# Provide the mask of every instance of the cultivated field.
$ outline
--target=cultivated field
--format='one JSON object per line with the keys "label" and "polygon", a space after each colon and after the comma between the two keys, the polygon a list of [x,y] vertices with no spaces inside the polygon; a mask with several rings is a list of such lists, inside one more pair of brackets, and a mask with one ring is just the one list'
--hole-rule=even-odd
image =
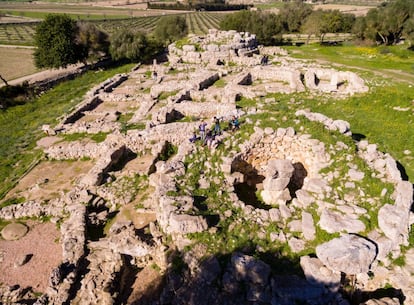
{"label": "cultivated field", "polygon": [[353,14],[356,16],[365,16],[370,9],[374,7],[372,6],[366,6],[354,5],[334,4],[319,4],[314,6],[315,10],[319,9],[326,10],[338,10],[342,12],[343,13],[348,13]]}
{"label": "cultivated field", "polygon": [[23,76],[32,74],[38,71],[37,70],[34,65],[33,59],[32,57],[33,49],[25,48],[9,48],[11,47],[0,46],[0,73],[7,81],[12,80]]}

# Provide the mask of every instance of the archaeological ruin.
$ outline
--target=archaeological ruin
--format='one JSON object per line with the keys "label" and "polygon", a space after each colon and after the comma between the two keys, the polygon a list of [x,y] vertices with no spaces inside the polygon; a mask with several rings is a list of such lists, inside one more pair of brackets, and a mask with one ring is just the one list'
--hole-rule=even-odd
{"label": "archaeological ruin", "polygon": [[[112,78],[90,90],[79,105],[53,126],[43,125],[44,137],[37,144],[45,153],[40,163],[25,175],[5,199],[24,198],[23,202],[0,208],[0,218],[10,223],[2,231],[1,262],[4,275],[0,277],[0,304],[292,304],[352,304],[352,293],[360,292],[361,304],[414,304],[414,249],[401,250],[408,242],[412,222],[413,184],[403,179],[397,162],[390,154],[378,150],[376,144],[354,138],[348,122],[303,108],[300,99],[292,96],[288,108],[283,108],[274,94],[308,93],[314,96],[329,96],[337,99],[367,93],[369,89],[363,78],[354,73],[292,58],[283,48],[258,46],[254,34],[211,30],[204,36],[190,36],[184,46],[174,42],[168,48],[168,61],[136,66],[130,73]],[[8,247],[45,223],[52,224],[57,235],[51,241],[56,260],[49,259],[50,271],[38,285],[8,281],[13,273],[37,272],[35,263],[40,255],[47,260],[48,254],[25,248],[9,254]],[[194,132],[198,136],[201,122],[214,127],[214,118],[220,118],[221,129],[211,142],[189,141]],[[306,126],[316,126],[332,138],[329,143],[315,137]],[[380,296],[361,292],[373,292],[391,287],[394,293]],[[402,254],[408,263],[403,266],[394,263]],[[236,117],[241,127],[233,130],[230,122]],[[94,141],[91,136],[104,134],[104,140]],[[270,56],[266,66],[260,62],[263,55]],[[79,135],[75,140],[67,140],[68,135]]]}

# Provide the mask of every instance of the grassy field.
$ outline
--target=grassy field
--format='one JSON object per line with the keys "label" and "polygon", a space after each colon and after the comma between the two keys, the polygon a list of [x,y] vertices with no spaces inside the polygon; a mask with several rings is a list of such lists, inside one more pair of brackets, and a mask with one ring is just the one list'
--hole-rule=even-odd
{"label": "grassy field", "polygon": [[357,95],[340,101],[336,101],[322,97],[320,99],[304,98],[304,102],[312,111],[321,112],[333,118],[346,120],[350,122],[353,133],[362,134],[369,142],[378,144],[380,150],[389,153],[402,164],[406,171],[410,181],[414,181],[414,131],[412,127],[414,122],[414,67],[414,52],[407,50],[407,46],[376,47],[370,48],[366,47],[348,46],[334,47],[304,46],[299,48],[295,47],[289,48],[290,53],[294,56],[314,61],[332,65],[339,69],[353,70],[367,80],[370,88],[370,93],[362,96]]}
{"label": "grassy field", "polygon": [[0,47],[0,73],[7,81],[12,80],[23,76],[32,74],[38,71],[35,67],[32,55],[33,53],[33,49],[24,48],[20,48]]}
{"label": "grassy field", "polygon": [[350,44],[341,46],[322,47],[313,43],[313,45],[304,45],[300,47],[287,47],[293,57],[302,58],[309,60],[314,60],[320,62],[328,62],[340,66],[346,66],[358,72],[365,71],[396,80],[414,82],[414,52],[407,49],[408,45],[392,46],[366,47],[356,46]]}

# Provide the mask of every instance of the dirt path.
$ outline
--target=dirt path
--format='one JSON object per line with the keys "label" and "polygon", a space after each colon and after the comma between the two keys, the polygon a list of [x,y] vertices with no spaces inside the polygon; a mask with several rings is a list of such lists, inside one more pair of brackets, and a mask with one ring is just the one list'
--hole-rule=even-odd
{"label": "dirt path", "polygon": [[[407,72],[399,70],[393,69],[382,69],[364,68],[359,66],[346,64],[342,64],[323,58],[313,58],[318,64],[327,65],[331,65],[334,67],[342,69],[344,68],[358,70],[366,72],[371,72],[377,76],[385,78],[389,78],[399,82],[405,82],[410,84],[414,84],[414,74]],[[301,51],[294,51],[298,54],[305,54]]]}
{"label": "dirt path", "polygon": [[[71,65],[66,68],[54,69],[47,70],[39,72],[29,75],[25,76],[9,81],[8,82],[9,85],[17,85],[22,83],[26,81],[29,83],[33,83],[41,81],[70,73],[71,73],[75,71],[80,67],[84,65],[82,64],[79,64],[75,65]],[[1,87],[5,85],[4,83],[1,83],[0,86]]]}

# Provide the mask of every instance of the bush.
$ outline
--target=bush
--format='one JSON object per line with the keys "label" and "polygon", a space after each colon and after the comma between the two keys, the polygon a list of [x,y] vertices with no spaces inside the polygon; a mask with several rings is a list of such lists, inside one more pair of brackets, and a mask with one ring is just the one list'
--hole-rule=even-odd
{"label": "bush", "polygon": [[20,105],[24,104],[29,101],[35,96],[35,92],[33,88],[29,87],[27,83],[23,83],[22,85],[12,86],[4,86],[0,88],[0,109],[5,109],[13,106]]}

